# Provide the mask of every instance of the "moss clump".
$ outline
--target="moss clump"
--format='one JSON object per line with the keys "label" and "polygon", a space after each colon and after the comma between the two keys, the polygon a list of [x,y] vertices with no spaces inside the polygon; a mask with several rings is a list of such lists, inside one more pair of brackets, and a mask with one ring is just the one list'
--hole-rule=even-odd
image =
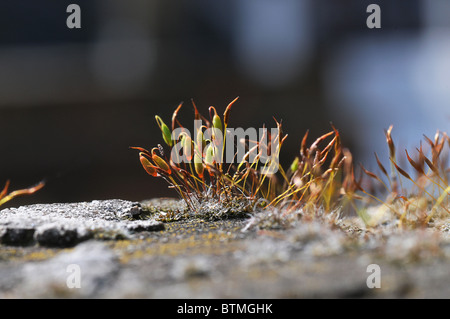
{"label": "moss clump", "polygon": [[239,240],[245,237],[251,237],[254,233],[251,232],[243,233],[242,229],[247,220],[237,219],[232,219],[212,221],[208,221],[196,218],[182,221],[173,222],[166,224],[165,230],[160,232],[150,232],[143,234],[137,239],[110,242],[109,245],[118,253],[120,261],[125,264],[133,260],[162,255],[177,256],[181,255],[188,256],[200,254],[222,254],[226,252],[233,252],[245,243]]}
{"label": "moss clump", "polygon": [[183,200],[171,199],[154,199],[141,202],[141,207],[144,212],[141,216],[141,218],[153,218],[159,221],[166,222],[172,222],[192,219],[215,220],[234,218],[248,218],[254,210],[254,206],[253,201],[249,200],[244,197],[236,197],[225,201],[209,198],[198,202],[197,205],[198,209],[195,211],[190,210]]}
{"label": "moss clump", "polygon": [[0,251],[0,261],[13,261],[17,262],[30,261],[40,261],[50,259],[58,254],[63,251],[67,251],[67,249],[57,249],[45,248],[38,246],[26,247],[22,247],[2,246],[2,248]]}

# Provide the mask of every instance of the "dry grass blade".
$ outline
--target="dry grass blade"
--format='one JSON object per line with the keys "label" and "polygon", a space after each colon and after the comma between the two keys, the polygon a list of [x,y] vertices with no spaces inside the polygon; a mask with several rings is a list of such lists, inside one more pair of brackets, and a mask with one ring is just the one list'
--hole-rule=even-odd
{"label": "dry grass blade", "polygon": [[380,178],[375,174],[372,172],[368,170],[360,163],[360,167],[361,167],[365,174],[374,179],[378,181],[383,184],[384,184]]}
{"label": "dry grass blade", "polygon": [[[421,165],[420,162],[418,163],[411,159],[411,157],[409,155],[407,150],[405,148],[405,151],[407,158],[409,162],[418,173],[422,175],[425,175],[424,168],[423,170],[423,165]],[[423,162],[421,163],[423,164]]]}
{"label": "dry grass blade", "polygon": [[310,147],[309,150],[309,155],[312,155],[318,147],[318,143],[319,144],[328,137],[335,133],[332,131],[323,135],[316,139]]}
{"label": "dry grass blade", "polygon": [[385,133],[386,139],[389,149],[390,157],[393,159],[395,159],[395,155],[396,151],[395,152],[395,147],[391,134],[393,128],[392,124]]}
{"label": "dry grass blade", "polygon": [[334,169],[340,167],[340,165],[343,161],[342,153],[342,149],[340,148],[335,151],[335,154],[332,160],[331,161],[330,168]]}
{"label": "dry grass blade", "polygon": [[224,125],[226,127],[228,126],[229,116],[229,115],[231,108],[235,102],[240,98],[238,97],[236,97],[233,101],[229,103],[225,110],[223,115]]}
{"label": "dry grass blade", "polygon": [[439,171],[437,167],[425,156],[423,158],[425,162],[434,173],[438,176],[439,176]]}
{"label": "dry grass blade", "polygon": [[377,153],[375,152],[374,154],[376,158],[376,161],[378,166],[385,176],[389,179],[389,175],[379,159]]}
{"label": "dry grass blade", "polygon": [[173,113],[172,116],[172,131],[176,130],[175,129],[175,125],[176,123],[181,126],[177,120],[178,113],[181,108],[183,104],[183,102],[181,102]]}
{"label": "dry grass blade", "polygon": [[391,158],[390,159],[391,161],[399,173],[405,177],[410,180],[412,180],[412,179],[409,174],[397,165],[395,161]]}
{"label": "dry grass blade", "polygon": [[301,144],[300,153],[302,157],[306,157],[307,155],[307,138],[309,134],[309,130],[308,129],[303,137]]}

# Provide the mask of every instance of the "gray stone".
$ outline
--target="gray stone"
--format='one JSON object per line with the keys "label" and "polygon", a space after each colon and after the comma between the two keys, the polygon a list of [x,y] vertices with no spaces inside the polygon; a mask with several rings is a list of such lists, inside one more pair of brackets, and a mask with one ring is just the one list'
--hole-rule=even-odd
{"label": "gray stone", "polygon": [[0,242],[9,245],[27,245],[37,243],[42,246],[53,247],[72,247],[81,242],[94,237],[101,239],[122,239],[127,238],[133,233],[144,231],[159,231],[164,229],[164,224],[151,219],[133,220],[142,217],[142,211],[139,203],[115,199],[113,200],[95,200],[91,202],[44,204],[39,204],[5,209],[0,211]]}
{"label": "gray stone", "polygon": [[[14,288],[24,297],[51,297],[55,295],[66,297],[74,297],[89,298],[101,293],[111,285],[116,274],[119,268],[119,264],[117,258],[114,253],[101,242],[88,241],[77,246],[74,250],[67,252],[63,252],[55,257],[45,261],[27,263],[20,270],[21,282]],[[70,285],[77,282],[70,276],[79,275],[79,285]],[[75,274],[76,269],[79,273]]]}
{"label": "gray stone", "polygon": [[47,224],[40,227],[38,227],[35,233],[35,239],[40,245],[50,247],[71,247],[93,236],[91,233],[85,232],[81,235],[77,228],[67,228],[63,225],[57,224]]}
{"label": "gray stone", "polygon": [[127,229],[132,232],[153,231],[159,231],[164,230],[164,224],[160,222],[153,220],[147,220],[139,221],[141,220],[137,221],[132,221],[127,224]]}
{"label": "gray stone", "polygon": [[[0,298],[223,298],[241,299],[310,298],[450,298],[450,239],[446,230],[436,232],[432,229],[360,229],[362,235],[324,220],[299,220],[286,228],[268,228],[246,227],[249,221],[245,219],[210,220],[190,219],[168,223],[163,232],[163,225],[151,219],[141,220],[144,216],[136,213],[131,202],[116,201],[32,206],[33,214],[27,215],[25,208],[0,211],[0,237],[15,243],[26,242],[25,230],[34,229],[32,240],[40,244],[23,247],[0,245]],[[381,288],[372,288],[367,285],[370,273],[368,265],[379,264],[381,272]],[[73,271],[79,269],[79,286],[71,287]],[[114,239],[121,234],[128,236],[129,240],[114,242],[100,239]],[[68,246],[76,244],[72,249],[49,248],[41,246]]]}
{"label": "gray stone", "polygon": [[32,228],[19,228],[5,227],[0,228],[0,243],[8,245],[17,245],[21,246],[23,245],[27,245],[33,242],[33,236],[36,230]]}

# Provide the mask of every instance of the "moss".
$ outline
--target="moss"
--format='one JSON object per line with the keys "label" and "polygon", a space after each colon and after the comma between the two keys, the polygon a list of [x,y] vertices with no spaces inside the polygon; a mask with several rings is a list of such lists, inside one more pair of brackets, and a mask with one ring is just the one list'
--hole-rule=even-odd
{"label": "moss", "polygon": [[239,218],[248,218],[253,211],[254,202],[244,198],[234,198],[230,200],[205,199],[200,202],[196,203],[197,210],[195,212],[190,210],[189,209],[183,200],[168,198],[160,198],[141,202],[141,206],[144,212],[141,216],[141,218],[153,218],[159,221],[167,223],[195,219],[212,221],[217,220]]}
{"label": "moss", "polygon": [[[243,245],[239,240],[243,235],[241,230],[246,220],[237,220],[207,221],[199,219],[192,219],[190,220],[174,222],[166,224],[166,230],[159,232],[148,232],[139,239],[117,241],[109,243],[114,250],[119,254],[121,263],[127,263],[134,259],[144,258],[152,256],[163,255],[168,255],[172,256],[185,255],[224,253],[234,251]],[[250,232],[245,236],[251,236]]]}
{"label": "moss", "polygon": [[43,249],[43,250],[31,252],[25,255],[24,258],[25,259],[30,261],[34,261],[45,260],[51,258],[60,253],[59,251],[47,249]]}
{"label": "moss", "polygon": [[21,262],[46,260],[51,258],[64,251],[68,251],[71,249],[54,249],[41,247],[36,245],[31,247],[22,247],[2,246],[2,249],[0,251],[0,261],[8,261]]}
{"label": "moss", "polygon": [[[134,259],[147,258],[145,257],[164,255],[174,256],[185,255],[195,255],[202,254],[213,255],[216,253],[224,254],[224,253],[236,251],[241,247],[238,241],[230,242],[226,236],[214,236],[207,235],[208,240],[202,240],[193,236],[189,238],[180,240],[176,242],[156,243],[153,241],[147,242],[147,245],[135,245],[135,243],[128,243],[134,248],[122,250],[116,246],[114,247],[115,251],[119,250],[120,257],[120,261],[125,264]],[[223,241],[227,241],[226,245]]]}
{"label": "moss", "polygon": [[127,239],[127,236],[125,234],[118,230],[116,231],[114,230],[106,231],[102,229],[98,229],[93,232],[93,238],[99,240],[123,240]]}

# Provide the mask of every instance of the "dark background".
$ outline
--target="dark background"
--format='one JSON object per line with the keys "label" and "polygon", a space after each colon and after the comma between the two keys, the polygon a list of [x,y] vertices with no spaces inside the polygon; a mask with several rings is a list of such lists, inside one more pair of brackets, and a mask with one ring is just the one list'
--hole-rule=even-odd
{"label": "dark background", "polygon": [[[158,114],[169,123],[173,111],[181,100],[185,102],[179,118],[187,125],[192,119],[191,97],[203,113],[213,104],[221,114],[229,102],[239,95],[231,114],[230,127],[249,127],[274,126],[273,116],[283,121],[284,129],[289,136],[282,154],[282,162],[290,162],[298,151],[302,136],[309,128],[311,138],[327,132],[331,121],[340,129],[345,143],[355,154],[357,160],[369,161],[375,151],[382,155],[385,150],[383,129],[394,123],[394,136],[406,144],[421,137],[422,133],[432,134],[438,129],[447,130],[449,126],[448,85],[450,72],[449,1],[431,0],[388,1],[330,0],[139,1],[99,0],[74,1],[22,0],[0,2],[0,184],[11,178],[11,190],[30,186],[43,179],[47,180],[46,187],[34,195],[15,199],[4,207],[33,203],[83,201],[113,198],[139,200],[159,196],[173,196],[164,181],[147,176],[139,164],[137,154],[129,146],[152,147],[163,141],[153,115]],[[372,2],[381,6],[381,29],[370,29],[366,27],[367,7]],[[66,8],[71,2],[81,6],[81,29],[68,29]]]}

